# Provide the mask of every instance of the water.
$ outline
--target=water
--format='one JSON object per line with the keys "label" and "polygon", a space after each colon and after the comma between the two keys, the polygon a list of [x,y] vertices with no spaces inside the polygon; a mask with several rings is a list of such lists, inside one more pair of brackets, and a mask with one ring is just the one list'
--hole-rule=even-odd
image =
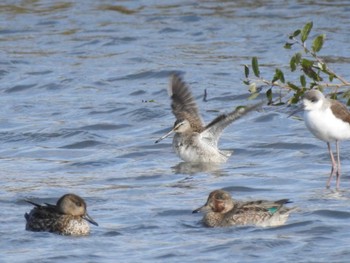
{"label": "water", "polygon": [[[290,109],[265,107],[264,112],[255,112],[231,125],[223,135],[220,148],[236,151],[226,164],[216,168],[190,167],[180,161],[171,148],[171,138],[155,146],[154,141],[171,127],[174,120],[167,95],[168,75],[173,71],[183,72],[196,97],[204,120],[208,122],[216,116],[237,106],[248,103],[246,87],[242,84],[243,64],[250,63],[251,56],[258,56],[261,63],[267,65],[260,71],[269,77],[275,67],[287,68],[289,58],[293,53],[282,48],[288,34],[311,20],[315,23],[312,34],[327,33],[327,41],[321,53],[335,61],[331,66],[348,79],[347,63],[350,37],[348,33],[348,13],[350,6],[347,1],[323,1],[317,4],[306,1],[120,1],[5,1],[0,5],[1,81],[0,141],[1,193],[0,242],[1,262],[156,262],[209,262],[213,261],[252,262],[347,262],[349,258],[350,196],[348,142],[341,143],[343,172],[340,192],[325,187],[330,167],[326,145],[312,137],[301,121],[287,117]],[[203,227],[200,223],[201,215],[190,212],[204,203],[209,192],[220,187],[229,190],[238,200],[290,198],[301,210],[293,213],[285,226],[273,228],[244,227],[213,229]],[[25,232],[24,213],[31,209],[24,199],[53,203],[66,192],[73,192],[87,199],[89,213],[99,224],[87,238],[67,237],[46,233]],[[208,102],[202,102],[205,87],[208,93]]]}

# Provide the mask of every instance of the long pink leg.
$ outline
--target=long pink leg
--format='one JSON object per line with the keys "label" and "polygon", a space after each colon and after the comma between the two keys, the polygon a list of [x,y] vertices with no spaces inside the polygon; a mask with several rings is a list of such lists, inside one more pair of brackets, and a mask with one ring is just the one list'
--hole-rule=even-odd
{"label": "long pink leg", "polygon": [[337,140],[336,139],[336,143],[337,159],[337,164],[338,162],[337,166],[336,179],[336,188],[339,189],[340,183],[341,172],[340,155],[339,141]]}
{"label": "long pink leg", "polygon": [[[337,169],[337,165],[334,158],[331,148],[330,144],[331,143],[327,142],[328,149],[332,164],[332,167],[330,176],[327,182],[327,183],[326,187],[329,188],[330,186],[330,184],[331,180]],[[337,177],[338,179],[338,174]]]}

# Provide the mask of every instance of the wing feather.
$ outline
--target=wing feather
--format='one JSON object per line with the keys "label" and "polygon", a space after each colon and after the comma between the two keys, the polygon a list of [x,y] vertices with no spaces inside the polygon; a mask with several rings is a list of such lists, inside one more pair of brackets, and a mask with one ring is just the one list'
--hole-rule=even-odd
{"label": "wing feather", "polygon": [[338,101],[334,100],[331,100],[331,109],[336,117],[343,120],[344,122],[348,122],[350,125],[350,113],[347,107],[343,104]]}
{"label": "wing feather", "polygon": [[193,131],[200,132],[204,129],[203,126],[204,126],[199,113],[197,105],[189,89],[189,88],[179,75],[173,74],[171,81],[170,90],[170,94],[172,101],[171,105],[173,114],[174,114],[177,120],[183,120],[185,119],[189,121],[193,130]]}
{"label": "wing feather", "polygon": [[250,112],[260,107],[261,107],[264,102],[261,102],[256,104],[248,106],[242,107],[238,107],[233,111],[227,114],[224,114],[217,117],[211,122],[206,126],[202,134],[202,136],[212,141],[213,145],[217,146],[218,141],[223,130],[229,125],[236,120],[240,118]]}

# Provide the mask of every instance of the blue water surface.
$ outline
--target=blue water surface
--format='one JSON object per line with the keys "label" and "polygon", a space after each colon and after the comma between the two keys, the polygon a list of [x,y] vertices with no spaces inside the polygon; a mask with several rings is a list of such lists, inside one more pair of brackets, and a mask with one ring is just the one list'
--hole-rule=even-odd
{"label": "blue water surface", "polygon": [[[300,119],[288,117],[291,108],[266,106],[231,125],[224,133],[220,142],[220,148],[234,151],[228,162],[220,167],[195,167],[182,163],[172,150],[170,138],[154,145],[156,139],[171,128],[174,122],[167,91],[170,73],[180,71],[191,88],[206,122],[240,105],[251,104],[247,87],[241,82],[244,78],[243,65],[249,64],[253,55],[259,58],[261,74],[270,80],[276,67],[288,71],[290,57],[299,49],[285,50],[283,46],[289,34],[309,21],[315,23],[310,38],[322,33],[326,34],[326,42],[320,54],[330,61],[330,67],[345,78],[349,78],[349,16],[350,4],[346,1],[213,1],[129,1],[96,1],[4,0],[0,5],[0,143],[0,209],[0,262],[298,262],[348,262],[350,257],[350,175],[349,143],[341,142],[343,176],[340,191],[324,188],[331,169],[326,144],[312,137]],[[200,214],[191,214],[192,210],[204,204],[210,191],[223,188],[240,200],[289,198],[300,209],[291,215],[285,226],[270,228],[241,227],[223,228],[202,227]],[[23,200],[30,199],[40,203],[55,203],[60,196],[71,191],[85,198],[89,213],[100,225],[91,227],[91,235],[86,237],[70,237],[25,231],[24,213],[30,211],[31,206]],[[207,93],[207,102],[202,101],[205,89]],[[298,74],[285,77],[299,79]]]}

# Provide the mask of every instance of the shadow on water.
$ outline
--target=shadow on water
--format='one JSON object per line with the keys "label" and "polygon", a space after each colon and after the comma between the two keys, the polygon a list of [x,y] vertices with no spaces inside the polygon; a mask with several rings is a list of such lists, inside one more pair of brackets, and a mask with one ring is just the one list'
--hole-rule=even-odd
{"label": "shadow on water", "polygon": [[182,174],[193,175],[198,173],[202,173],[204,172],[213,174],[218,176],[223,174],[222,170],[221,169],[220,164],[197,163],[194,163],[182,162],[178,164],[172,167],[171,167],[174,173],[178,174]]}

